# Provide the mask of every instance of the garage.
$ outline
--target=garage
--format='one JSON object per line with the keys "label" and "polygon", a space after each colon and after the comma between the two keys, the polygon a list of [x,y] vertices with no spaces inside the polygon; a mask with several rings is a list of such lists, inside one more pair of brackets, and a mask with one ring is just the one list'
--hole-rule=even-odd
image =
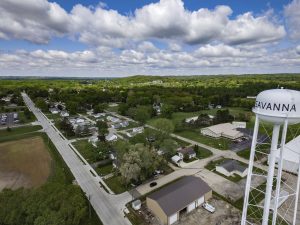
{"label": "garage", "polygon": [[196,202],[191,203],[189,206],[188,204],[187,211],[188,213],[195,209],[196,207]]}
{"label": "garage", "polygon": [[204,196],[200,197],[197,201],[197,206],[200,206],[204,203],[205,199],[204,201]]}
{"label": "garage", "polygon": [[146,199],[146,204],[149,210],[160,220],[162,224],[168,225],[173,224],[177,221],[180,221],[181,214],[188,214],[204,203],[203,202],[208,200],[212,195],[212,190],[201,178],[193,176],[185,176],[177,181],[155,192],[150,194]]}
{"label": "garage", "polygon": [[173,224],[173,223],[177,222],[178,218],[178,213],[177,213],[173,214],[173,215],[169,217],[169,224]]}

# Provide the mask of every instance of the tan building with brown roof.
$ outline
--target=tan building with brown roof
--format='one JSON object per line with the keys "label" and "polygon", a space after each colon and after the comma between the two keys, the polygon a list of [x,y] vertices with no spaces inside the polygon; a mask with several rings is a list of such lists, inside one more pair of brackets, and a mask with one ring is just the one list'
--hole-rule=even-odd
{"label": "tan building with brown roof", "polygon": [[184,211],[188,213],[192,211],[196,208],[200,206],[206,201],[212,197],[212,190],[201,178],[193,176],[185,176],[177,181],[151,194],[146,198],[146,202],[147,206],[158,219],[164,224],[169,225],[179,221],[179,214]]}

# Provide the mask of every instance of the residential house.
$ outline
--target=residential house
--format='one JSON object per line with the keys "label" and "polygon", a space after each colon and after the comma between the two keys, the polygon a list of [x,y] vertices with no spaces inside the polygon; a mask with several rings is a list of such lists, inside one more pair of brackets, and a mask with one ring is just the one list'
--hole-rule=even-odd
{"label": "residential house", "polygon": [[216,171],[228,177],[231,176],[233,176],[235,174],[239,175],[241,177],[245,177],[247,176],[248,168],[245,166],[241,165],[241,163],[235,160],[225,160],[224,162],[219,165],[216,166]]}
{"label": "residential house", "polygon": [[178,156],[182,159],[186,158],[191,159],[196,157],[196,153],[193,148],[194,147],[182,147],[184,148],[179,148],[177,151]]}

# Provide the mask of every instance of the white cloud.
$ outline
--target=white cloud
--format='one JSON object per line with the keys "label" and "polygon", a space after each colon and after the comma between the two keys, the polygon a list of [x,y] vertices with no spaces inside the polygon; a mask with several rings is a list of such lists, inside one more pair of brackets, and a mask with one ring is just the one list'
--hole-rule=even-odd
{"label": "white cloud", "polygon": [[59,36],[64,34],[69,31],[69,16],[64,9],[63,9],[56,3],[50,3],[45,0],[28,0],[24,1],[12,0],[1,0],[0,3],[0,38],[9,39],[13,38],[27,40],[36,43],[46,43],[54,36]]}
{"label": "white cloud", "polygon": [[95,7],[87,7],[80,5],[75,5],[69,14],[56,3],[51,3],[46,0],[29,0],[25,1],[11,0],[2,0],[0,3],[0,13],[1,17],[0,26],[0,38],[12,39],[10,38],[22,39],[38,43],[47,43],[53,36],[68,35],[74,37],[78,37],[79,41],[95,46],[107,46],[119,48],[123,48],[132,42],[148,41],[152,39],[157,39],[161,41],[174,41],[179,43],[194,44],[201,44],[213,41],[218,41],[233,44],[272,42],[279,40],[285,35],[285,31],[283,27],[272,22],[270,18],[266,15],[255,17],[250,13],[246,13],[235,18],[231,19],[232,9],[227,6],[218,6],[212,10],[204,8],[194,11],[190,11],[184,8],[184,4],[182,0],[161,0],[156,3],[152,3],[136,10],[132,15],[123,15],[116,11],[106,8],[101,4]]}
{"label": "white cloud", "polygon": [[70,52],[54,50],[38,50],[29,52],[23,50],[10,53],[0,54],[0,70],[1,74],[10,75],[11,72],[15,75],[65,75],[63,76],[72,75],[102,76],[116,75],[120,76],[136,74],[182,74],[204,74],[227,73],[250,73],[295,72],[300,70],[300,58],[294,48],[271,52],[266,49],[247,49],[227,46],[222,44],[213,45],[207,44],[194,51],[188,52],[183,51],[177,52],[169,50],[145,51],[141,51],[137,49],[129,49],[116,53],[113,49],[105,48],[99,48],[92,50]]}
{"label": "white cloud", "polygon": [[158,48],[153,45],[154,44],[148,41],[143,41],[145,42],[140,43],[137,47],[138,50],[144,52],[151,52],[158,51]]}
{"label": "white cloud", "polygon": [[300,45],[296,47],[296,51],[300,56]]}
{"label": "white cloud", "polygon": [[300,0],[294,0],[284,8],[284,15],[285,15],[288,27],[289,34],[291,38],[296,39],[300,39]]}
{"label": "white cloud", "polygon": [[258,17],[257,18],[253,17],[252,13],[245,13],[245,14],[238,16],[236,20],[229,21],[226,26],[223,33],[225,42],[232,44],[255,43],[262,43],[278,41],[284,37],[286,33],[284,27],[281,25],[277,25],[271,22],[267,15]]}

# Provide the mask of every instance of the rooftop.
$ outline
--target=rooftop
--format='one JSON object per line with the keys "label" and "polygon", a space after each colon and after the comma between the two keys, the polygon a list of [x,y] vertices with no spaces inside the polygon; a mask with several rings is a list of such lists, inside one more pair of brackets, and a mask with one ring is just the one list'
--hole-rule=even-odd
{"label": "rooftop", "polygon": [[165,214],[169,216],[181,210],[189,204],[202,196],[211,190],[211,189],[201,178],[192,176],[185,176],[179,180],[153,193],[148,196],[148,198],[155,200],[160,206],[165,213]]}
{"label": "rooftop", "polygon": [[247,168],[239,163],[239,162],[235,160],[231,160],[230,159],[226,160],[222,163],[218,166],[220,166],[224,168],[229,172],[238,171],[243,173]]}

